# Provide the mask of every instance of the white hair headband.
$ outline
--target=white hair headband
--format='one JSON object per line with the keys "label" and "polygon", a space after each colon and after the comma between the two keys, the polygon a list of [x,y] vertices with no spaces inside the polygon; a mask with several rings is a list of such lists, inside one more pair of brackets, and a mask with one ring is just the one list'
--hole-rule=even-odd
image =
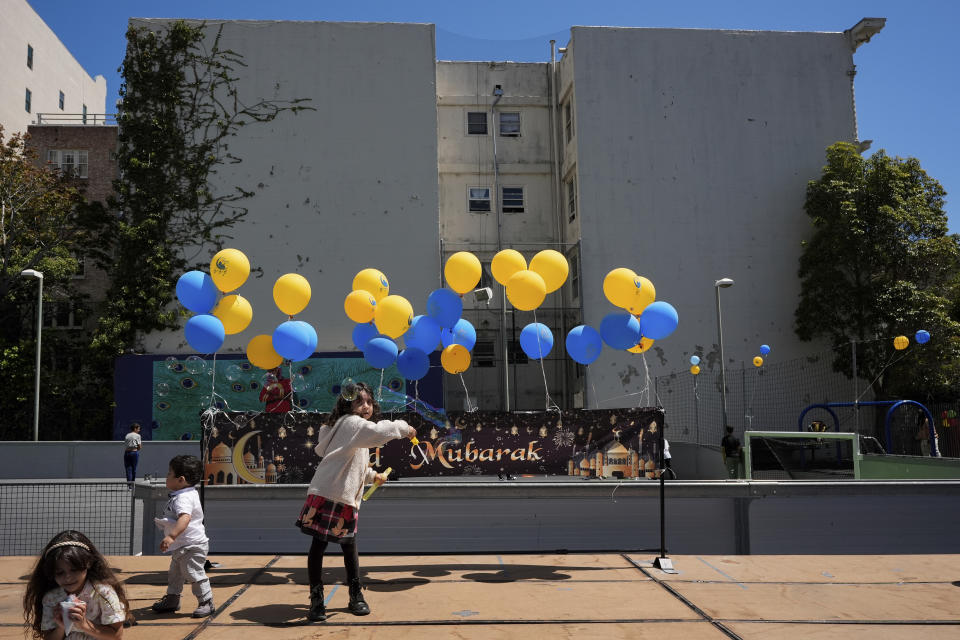
{"label": "white hair headband", "polygon": [[45,555],[54,549],[61,547],[68,546],[76,546],[84,549],[89,552],[90,550],[89,546],[81,542],[77,541],[64,541],[55,544],[51,546],[46,550]]}

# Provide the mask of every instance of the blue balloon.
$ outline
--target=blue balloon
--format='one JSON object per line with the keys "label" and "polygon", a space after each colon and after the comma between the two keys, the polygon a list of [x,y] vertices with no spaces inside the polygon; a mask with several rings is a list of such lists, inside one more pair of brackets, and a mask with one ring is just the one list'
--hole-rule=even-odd
{"label": "blue balloon", "polygon": [[203,272],[195,270],[182,274],[176,283],[176,295],[181,304],[189,310],[199,314],[206,314],[210,312],[217,302],[218,290],[210,276]]}
{"label": "blue balloon", "polygon": [[768,345],[764,344],[760,346],[760,351],[761,355],[768,355],[771,349]]}
{"label": "blue balloon", "polygon": [[379,333],[373,323],[358,323],[355,327],[352,333],[352,341],[358,350],[363,351],[366,345],[372,338],[377,337]]}
{"label": "blue balloon", "polygon": [[440,336],[443,347],[447,347],[453,344],[459,344],[465,347],[469,351],[471,352],[476,342],[476,333],[475,329],[471,323],[465,319],[460,318],[451,329],[446,328],[442,330]]}
{"label": "blue balloon", "polygon": [[929,332],[921,329],[915,333],[915,341],[919,344],[925,344],[930,340],[931,336]]}
{"label": "blue balloon", "polygon": [[602,350],[602,339],[599,333],[591,327],[586,325],[580,325],[571,329],[566,338],[566,348],[568,353],[572,359],[581,364],[588,365],[598,358]]}
{"label": "blue balloon", "polygon": [[223,344],[225,337],[225,329],[220,319],[212,315],[203,314],[191,317],[187,322],[184,329],[186,339],[192,348],[201,353],[215,353]]}
{"label": "blue balloon", "polygon": [[397,355],[397,367],[400,373],[408,380],[418,380],[424,377],[428,373],[430,365],[429,356],[424,352],[415,348],[408,347]]}
{"label": "blue balloon", "polygon": [[632,314],[624,312],[613,312],[604,317],[601,322],[600,334],[604,342],[612,348],[626,350],[638,344],[641,336],[640,329],[640,322]]}
{"label": "blue balloon", "polygon": [[290,320],[280,324],[274,331],[272,335],[272,345],[277,354],[291,361],[297,361],[304,360],[310,357],[316,348],[318,339],[316,332],[307,322]]}
{"label": "blue balloon", "polygon": [[696,355],[692,355],[690,358],[690,364],[694,366],[699,365],[700,361],[700,357]]}
{"label": "blue balloon", "polygon": [[413,318],[410,328],[403,335],[405,344],[407,348],[414,348],[425,353],[429,353],[435,350],[440,341],[441,328],[432,317],[425,315],[418,315]]}
{"label": "blue balloon", "polygon": [[643,311],[640,318],[640,328],[643,336],[654,340],[663,339],[670,335],[678,326],[678,315],[674,307],[665,301],[657,301],[648,305]]}
{"label": "blue balloon", "polygon": [[530,323],[522,329],[519,340],[522,349],[529,358],[537,360],[542,358],[549,354],[553,346],[554,340],[553,334],[549,327],[541,323]]}
{"label": "blue balloon", "polygon": [[441,328],[449,328],[454,326],[461,315],[463,307],[462,300],[458,294],[451,290],[446,288],[440,288],[430,293],[427,302],[427,314],[434,319]]}
{"label": "blue balloon", "polygon": [[373,368],[384,369],[392,365],[397,360],[398,349],[396,343],[388,337],[384,336],[379,336],[372,339],[368,342],[364,351],[364,358]]}

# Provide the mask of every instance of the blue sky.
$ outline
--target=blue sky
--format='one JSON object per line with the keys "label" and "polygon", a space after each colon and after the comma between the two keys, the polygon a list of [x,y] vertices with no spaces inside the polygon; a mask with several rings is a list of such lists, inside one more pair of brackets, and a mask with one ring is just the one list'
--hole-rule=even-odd
{"label": "blue sky", "polygon": [[948,0],[880,1],[845,0],[792,2],[764,1],[680,0],[653,3],[642,0],[553,0],[490,0],[480,3],[464,3],[448,0],[407,0],[335,2],[316,0],[224,0],[189,1],[103,0],[87,3],[58,0],[27,0],[91,75],[105,75],[108,85],[108,105],[114,102],[121,81],[117,71],[124,53],[127,20],[130,16],[243,19],[417,22],[434,23],[437,28],[437,57],[446,60],[486,60],[547,61],[550,38],[565,45],[571,25],[812,31],[843,31],[865,17],[887,17],[886,28],[855,54],[857,115],[861,139],[873,139],[871,152],[883,148],[891,155],[917,157],[924,168],[946,188],[951,232],[960,233],[960,165],[952,155],[960,140],[960,125],[957,121],[960,84],[954,27],[960,25],[960,4]]}

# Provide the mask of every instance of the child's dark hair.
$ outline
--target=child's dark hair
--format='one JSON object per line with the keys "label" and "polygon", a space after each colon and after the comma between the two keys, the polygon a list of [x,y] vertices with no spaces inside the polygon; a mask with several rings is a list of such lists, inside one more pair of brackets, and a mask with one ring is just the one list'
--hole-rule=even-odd
{"label": "child's dark hair", "polygon": [[84,534],[74,530],[67,530],[58,534],[47,543],[30,576],[23,601],[25,623],[32,631],[32,638],[42,638],[43,598],[46,593],[59,586],[56,581],[55,574],[58,562],[64,561],[72,568],[78,570],[86,570],[88,583],[109,585],[116,593],[124,608],[127,623],[133,621],[128,601],[123,587],[104,557]]}
{"label": "child's dark hair", "polygon": [[[338,398],[337,403],[329,418],[329,425],[334,425],[339,418],[352,413],[353,400],[348,400],[341,395]],[[362,393],[367,393],[372,401],[373,409],[373,413],[371,417],[371,421],[376,421],[380,416],[380,407],[375,397],[371,388],[366,383],[360,382],[354,382],[357,398]]]}
{"label": "child's dark hair", "polygon": [[178,455],[170,460],[169,467],[173,472],[176,477],[183,476],[188,484],[192,486],[198,484],[201,480],[203,476],[203,466],[201,460],[195,456],[189,455]]}

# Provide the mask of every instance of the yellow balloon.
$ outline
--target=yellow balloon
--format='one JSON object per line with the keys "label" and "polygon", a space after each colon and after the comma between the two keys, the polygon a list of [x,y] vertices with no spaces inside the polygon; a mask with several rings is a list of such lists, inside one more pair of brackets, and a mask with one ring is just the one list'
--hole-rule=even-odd
{"label": "yellow balloon", "polygon": [[463,294],[475,289],[480,280],[482,271],[479,259],[473,253],[462,251],[453,254],[447,259],[444,270],[444,275],[448,285],[457,293]]}
{"label": "yellow balloon", "polygon": [[256,336],[249,341],[246,351],[248,360],[255,366],[265,370],[269,370],[282,364],[283,359],[273,348],[271,335],[262,334]]}
{"label": "yellow balloon", "polygon": [[690,367],[690,370],[691,374],[695,375],[695,376],[699,374],[701,370],[699,366],[698,365],[694,365]]}
{"label": "yellow balloon", "polygon": [[250,272],[249,260],[241,251],[227,248],[220,251],[211,259],[210,270],[211,278],[218,289],[224,292],[234,291],[242,285],[248,277]]}
{"label": "yellow balloon", "polygon": [[753,363],[755,367],[761,367],[763,364],[763,358],[760,356],[755,356],[753,359]]}
{"label": "yellow balloon", "polygon": [[905,335],[901,335],[894,338],[894,346],[896,350],[902,350],[906,349],[909,345],[909,340]]}
{"label": "yellow balloon", "polygon": [[627,308],[631,313],[639,316],[648,305],[655,301],[656,295],[654,286],[650,280],[641,276],[636,276],[634,283],[635,289],[630,304]]}
{"label": "yellow balloon", "polygon": [[292,316],[304,310],[311,299],[311,288],[307,279],[297,273],[289,273],[278,278],[273,288],[273,298],[278,308],[287,315]]}
{"label": "yellow balloon", "polygon": [[458,344],[452,344],[441,351],[441,363],[443,367],[448,373],[455,374],[461,373],[469,367],[471,359],[470,353],[465,346]]}
{"label": "yellow balloon", "polygon": [[621,267],[611,270],[605,277],[603,283],[603,290],[605,295],[610,302],[616,306],[626,309],[634,302],[634,298],[637,288],[634,282],[638,276],[633,270]]}
{"label": "yellow balloon", "polygon": [[627,349],[628,352],[635,353],[642,353],[646,351],[654,344],[654,340],[646,337],[642,337],[639,343],[633,347]]}
{"label": "yellow balloon", "polygon": [[374,320],[377,330],[391,338],[397,338],[402,335],[409,329],[414,316],[412,305],[403,297],[398,295],[389,295],[377,302],[374,313]]}
{"label": "yellow balloon", "polygon": [[211,313],[222,321],[226,335],[233,335],[241,332],[248,327],[252,319],[253,314],[251,305],[246,299],[238,295],[229,295],[222,298]]}
{"label": "yellow balloon", "polygon": [[529,270],[522,270],[514,274],[507,283],[506,290],[507,298],[516,309],[527,311],[535,309],[544,301],[546,294],[546,286],[541,275]]}
{"label": "yellow balloon", "polygon": [[377,303],[372,294],[364,290],[354,290],[346,296],[344,303],[344,308],[348,317],[355,322],[360,323],[367,323],[373,320]]}
{"label": "yellow balloon", "polygon": [[359,271],[353,280],[352,287],[355,290],[365,290],[372,294],[377,302],[389,294],[389,284],[385,275],[379,270],[372,268],[369,268]]}
{"label": "yellow balloon", "polygon": [[505,249],[498,252],[493,258],[491,264],[492,275],[497,282],[505,286],[512,275],[519,271],[527,269],[527,262],[520,252],[512,249]]}
{"label": "yellow balloon", "polygon": [[548,293],[558,290],[566,280],[569,272],[569,266],[565,257],[560,252],[550,249],[538,252],[531,260],[529,269],[539,274],[545,282],[547,294]]}

